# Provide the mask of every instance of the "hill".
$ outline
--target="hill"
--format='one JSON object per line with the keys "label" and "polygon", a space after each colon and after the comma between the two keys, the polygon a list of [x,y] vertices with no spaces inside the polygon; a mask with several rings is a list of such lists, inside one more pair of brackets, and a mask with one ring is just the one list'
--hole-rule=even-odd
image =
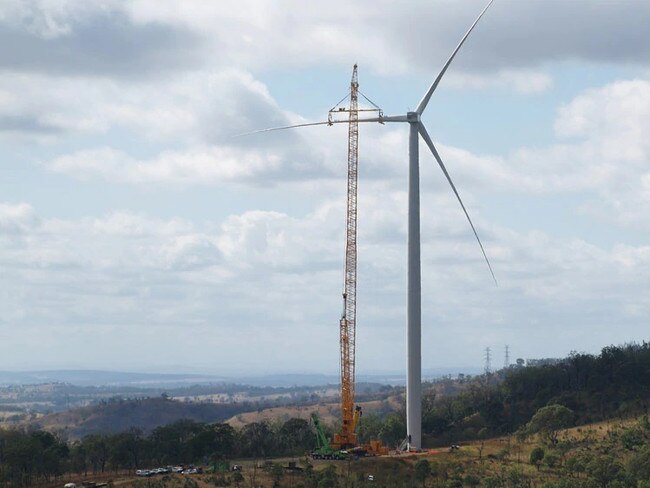
{"label": "hill", "polygon": [[547,405],[554,404],[565,406],[574,412],[576,424],[588,424],[617,417],[645,414],[650,404],[650,343],[633,343],[620,346],[606,346],[598,355],[573,353],[566,358],[542,365],[521,367],[513,366],[490,374],[425,385],[422,410],[423,420],[423,434],[425,446],[446,445],[483,437],[490,437],[513,433],[529,421],[536,411]]}
{"label": "hill", "polygon": [[119,399],[104,401],[98,404],[42,416],[35,422],[30,425],[51,432],[55,432],[71,440],[79,439],[87,435],[95,433],[116,433],[123,432],[135,427],[145,432],[149,432],[156,427],[169,424],[182,419],[187,419],[207,423],[223,421],[239,413],[254,409],[254,405],[247,402],[243,403],[193,403],[177,401],[162,397],[156,398],[132,399],[127,400]]}
{"label": "hill", "polygon": [[[279,486],[331,487],[340,486],[377,486],[388,487],[419,486],[435,488],[466,487],[499,488],[601,488],[650,487],[650,422],[643,418],[612,421],[558,430],[556,441],[550,442],[544,434],[533,434],[526,436],[507,436],[466,443],[456,449],[440,448],[417,453],[392,454],[381,457],[352,459],[348,462],[300,459],[297,470],[286,469],[288,462],[298,460],[295,456],[264,461],[248,458],[232,458],[232,463],[240,466],[240,470],[191,475],[160,475],[146,481],[135,477],[133,471],[94,470],[93,480],[111,482],[125,488],[148,486],[163,488],[207,488],[217,486],[258,486],[264,488]],[[67,473],[62,480],[77,482],[87,478],[86,474]],[[156,446],[152,446],[145,452],[150,453]]]}
{"label": "hill", "polygon": [[[263,422],[285,422],[293,418],[309,420],[312,413],[317,413],[324,424],[333,425],[340,420],[341,416],[340,411],[341,407],[339,402],[322,402],[314,405],[291,405],[274,407],[242,413],[236,415],[227,420],[227,423],[236,428],[240,428],[248,424]],[[396,395],[380,400],[373,400],[357,402],[357,405],[361,407],[365,415],[370,414],[385,415],[390,412],[398,411],[402,405],[403,399],[401,395]]]}

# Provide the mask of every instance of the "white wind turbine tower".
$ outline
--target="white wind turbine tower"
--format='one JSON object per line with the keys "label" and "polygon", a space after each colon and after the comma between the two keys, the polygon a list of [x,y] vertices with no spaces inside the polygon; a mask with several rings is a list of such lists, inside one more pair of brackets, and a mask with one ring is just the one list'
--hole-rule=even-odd
{"label": "white wind turbine tower", "polygon": [[[407,426],[408,446],[410,450],[419,450],[421,446],[421,271],[420,248],[420,205],[419,170],[419,136],[421,136],[433,155],[461,206],[475,236],[493,279],[496,284],[496,279],[484,248],[466,208],[446,168],[421,119],[429,101],[454,58],[478,22],[495,0],[490,0],[462,38],[417,106],[416,110],[403,115],[383,116],[368,118],[359,118],[357,122],[376,122],[382,124],[389,122],[401,122],[409,124],[409,166],[408,191],[407,270],[407,382],[406,386],[407,398]],[[349,123],[349,120],[331,120],[327,121],[307,123],[264,129],[241,135],[294,128],[321,125],[331,125],[337,123]]]}

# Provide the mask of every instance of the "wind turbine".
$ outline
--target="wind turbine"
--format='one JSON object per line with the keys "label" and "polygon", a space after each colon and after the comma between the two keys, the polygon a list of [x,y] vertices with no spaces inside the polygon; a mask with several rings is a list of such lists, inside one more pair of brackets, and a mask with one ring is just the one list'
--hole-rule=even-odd
{"label": "wind turbine", "polygon": [[[415,111],[400,115],[359,118],[357,122],[398,123],[409,123],[409,162],[408,195],[407,266],[407,367],[406,401],[407,413],[407,437],[409,450],[419,450],[421,446],[421,271],[420,246],[419,136],[421,136],[436,160],[458,201],[476,238],[493,279],[496,285],[496,278],[482,243],[466,208],[446,168],[421,119],[429,101],[456,55],[468,37],[494,0],[490,0],[464,35],[419,103]],[[319,122],[314,122],[264,129],[248,133],[243,135],[302,127],[348,123],[348,120],[330,120]]]}

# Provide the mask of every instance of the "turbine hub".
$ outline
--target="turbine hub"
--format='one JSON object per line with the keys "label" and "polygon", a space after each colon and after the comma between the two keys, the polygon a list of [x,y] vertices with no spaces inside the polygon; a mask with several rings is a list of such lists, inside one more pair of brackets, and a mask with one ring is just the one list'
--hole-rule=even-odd
{"label": "turbine hub", "polygon": [[407,122],[412,123],[419,123],[420,121],[420,114],[416,112],[408,112],[407,115]]}

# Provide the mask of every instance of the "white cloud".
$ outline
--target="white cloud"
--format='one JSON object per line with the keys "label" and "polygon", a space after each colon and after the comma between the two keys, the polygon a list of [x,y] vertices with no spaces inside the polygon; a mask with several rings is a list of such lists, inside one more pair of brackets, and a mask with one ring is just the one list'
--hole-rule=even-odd
{"label": "white cloud", "polygon": [[[240,359],[239,347],[260,364],[281,364],[272,352],[323,340],[336,357],[336,328],[342,273],[345,159],[344,126],[231,139],[231,134],[304,120],[279,106],[259,78],[289,69],[359,63],[383,75],[434,74],[483,1],[412,2],[407,8],[396,2],[343,5],[338,0],[316,7],[304,2],[155,2],[148,0],[92,2],[42,0],[0,4],[0,39],[21,48],[0,54],[0,133],[11,153],[18,137],[53,143],[34,150],[46,169],[86,181],[99,179],[133,186],[111,190],[137,193],[137,186],[276,185],[283,200],[311,202],[287,212],[255,210],[259,204],[236,203],[250,210],[202,224],[117,210],[98,218],[41,217],[29,204],[0,203],[0,335],[25,338],[37,330],[60,348],[100,338],[108,350],[123,351],[125,334],[155,346],[146,361],[175,356],[192,363],[198,356]],[[608,250],[586,241],[562,239],[536,231],[521,234],[489,223],[476,203],[494,194],[580,194],[582,213],[647,230],[650,202],[649,148],[644,129],[650,125],[650,89],[647,80],[628,80],[585,91],[558,111],[555,128],[558,141],[546,147],[522,147],[507,155],[484,155],[436,142],[471,211],[502,286],[494,291],[479,251],[448,188],[423,154],[423,262],[425,325],[425,338],[438,363],[456,361],[466,349],[508,330],[523,349],[531,340],[557,351],[547,337],[589,347],[612,340],[611,323],[622,323],[629,338],[650,309],[645,291],[650,272],[648,247],[620,244]],[[454,63],[444,83],[463,89],[511,89],[524,94],[544,94],[555,82],[542,68],[564,59],[648,64],[647,28],[634,24],[646,8],[626,1],[585,9],[581,2],[515,2],[495,4]],[[366,367],[401,367],[403,361],[394,354],[403,337],[405,189],[407,134],[403,127],[363,127],[361,147],[360,228],[360,316]],[[198,334],[202,342],[179,352],[175,337]],[[18,360],[14,339],[0,342],[0,357]],[[294,369],[312,363],[313,347],[295,354]]]}
{"label": "white cloud", "polygon": [[269,185],[280,180],[291,180],[314,177],[322,177],[328,175],[328,170],[314,160],[312,165],[299,161],[299,156],[293,157],[287,155],[288,150],[270,150],[264,151],[225,146],[198,146],[185,151],[166,151],[149,160],[138,160],[121,151],[106,147],[97,149],[81,151],[56,158],[46,163],[47,167],[56,172],[67,174],[81,180],[93,179],[98,177],[113,182],[146,185],[154,184],[193,185],[209,185],[242,182],[255,185]]}
{"label": "white cloud", "polygon": [[[119,351],[121,341],[140,336],[144,326],[165,330],[176,326],[191,334],[201,331],[206,347],[224,334],[273,360],[270,351],[281,349],[287,335],[305,327],[317,336],[334,320],[340,299],[344,205],[341,200],[325,202],[314,211],[300,218],[269,211],[249,211],[200,226],[179,219],[164,220],[123,212],[112,213],[104,217],[69,220],[38,218],[27,204],[3,204],[0,208],[4,219],[23,222],[21,242],[3,240],[14,230],[0,226],[0,265],[4,270],[0,284],[0,319],[18,330],[50,324],[64,331],[82,326],[89,338],[107,327],[117,331],[116,340],[106,339],[105,351]],[[579,240],[562,240],[536,232],[521,234],[497,227],[478,226],[501,282],[498,289],[493,288],[478,249],[453,200],[427,192],[423,196],[423,292],[425,325],[435,319],[436,336],[444,335],[440,328],[467,331],[434,355],[437,361],[451,363],[483,328],[534,320],[549,327],[573,325],[573,333],[614,320],[641,320],[637,313],[649,307],[643,285],[650,277],[650,247],[623,245],[607,250]],[[359,289],[364,368],[399,368],[400,358],[377,360],[377,348],[401,330],[404,289],[404,192],[380,192],[381,182],[370,184],[361,208]],[[174,344],[153,335],[148,339],[159,354],[173,353]],[[278,330],[258,344],[251,332],[257,327]],[[238,351],[218,349],[220,357],[242,360]],[[206,351],[197,343],[195,353]]]}
{"label": "white cloud", "polygon": [[572,137],[588,139],[599,148],[604,158],[617,161],[625,161],[633,163],[647,160],[650,153],[650,142],[646,136],[646,128],[650,123],[650,81],[637,79],[614,82],[601,88],[587,90],[566,105],[560,108],[555,125],[556,133],[562,137]]}
{"label": "white cloud", "polygon": [[4,130],[13,136],[17,133],[42,137],[46,135],[107,133],[110,129],[135,130],[138,134],[159,143],[173,139],[174,144],[228,139],[232,135],[259,128],[260,124],[265,126],[286,124],[293,115],[282,111],[268,93],[267,88],[248,73],[231,69],[226,69],[218,72],[200,72],[153,83],[128,83],[99,79],[90,81],[78,78],[17,74],[5,74],[0,80],[0,134]]}
{"label": "white cloud", "polygon": [[526,95],[535,95],[543,93],[549,90],[553,87],[553,78],[546,72],[535,70],[510,70],[506,69],[487,76],[473,73],[457,73],[451,72],[445,79],[445,83],[455,88],[462,89],[509,88],[515,92]]}
{"label": "white cloud", "polygon": [[[105,2],[45,1],[5,2],[0,11],[0,30],[8,28],[8,35],[17,37],[22,54],[0,58],[6,69],[121,78],[158,71],[237,68],[258,71],[299,66],[358,62],[382,74],[425,73],[430,76],[439,68],[484,4],[481,0],[433,2],[415,1],[405,5],[392,2],[361,2],[354,5],[338,0],[316,6],[294,1],[270,3],[258,0],[182,3],[136,0],[131,2],[111,1]],[[509,86],[521,93],[540,93],[550,86],[551,80],[539,67],[553,62],[578,59],[594,62],[648,64],[647,31],[637,20],[647,14],[648,7],[632,0],[602,3],[596,8],[586,1],[556,2],[551,9],[544,1],[496,3],[488,12],[454,64],[456,83],[464,87]],[[92,32],[100,32],[105,44],[103,49],[97,47]]]}
{"label": "white cloud", "polygon": [[[480,0],[432,2],[416,1],[405,4],[385,1],[354,3],[335,0],[318,6],[292,1],[270,3],[258,0],[228,1],[206,4],[178,5],[147,0],[138,0],[125,5],[130,17],[137,22],[159,22],[185,25],[198,30],[224,50],[233,64],[257,65],[338,62],[342,59],[354,59],[381,72],[403,72],[408,68],[422,69],[424,60],[426,66],[438,66],[486,3]],[[617,62],[634,60],[644,63],[648,62],[647,31],[638,20],[648,13],[648,6],[631,0],[593,3],[587,1],[555,2],[551,5],[541,0],[524,2],[496,2],[488,12],[463,52],[460,71],[497,71],[503,69],[533,66],[560,59],[580,59]]]}
{"label": "white cloud", "polygon": [[580,206],[582,212],[634,228],[648,228],[647,215],[650,211],[650,143],[645,130],[650,124],[650,83],[646,80],[627,80],[614,82],[597,89],[589,89],[558,109],[554,127],[559,141],[546,147],[521,147],[504,156],[477,155],[462,149],[439,144],[442,157],[446,160],[455,178],[462,183],[461,187],[487,193],[495,192],[580,195],[584,202]]}
{"label": "white cloud", "polygon": [[[583,212],[599,215],[626,225],[637,225],[643,214],[649,210],[650,146],[643,128],[650,125],[650,82],[642,80],[613,82],[601,88],[587,90],[559,109],[554,127],[560,141],[549,146],[536,148],[522,147],[505,156],[476,155],[462,149],[437,143],[443,157],[463,189],[493,192],[584,193],[597,197],[585,201],[581,207]],[[235,71],[213,76],[209,84],[217,84],[230,95],[222,107],[227,124],[218,120],[208,125],[210,106],[194,100],[184,111],[193,122],[189,126],[211,126],[210,134],[205,129],[194,139],[187,134],[187,148],[163,151],[151,158],[135,158],[124,152],[109,147],[79,151],[44,162],[49,169],[83,179],[101,178],[110,181],[134,184],[220,184],[236,182],[257,185],[277,184],[283,182],[315,182],[344,176],[344,156],[335,140],[341,133],[329,127],[234,139],[225,138],[225,133],[250,129],[256,117],[238,119],[242,113],[258,114],[270,124],[301,121],[294,115],[282,112],[264,86],[247,75]],[[364,126],[362,146],[363,177],[398,184],[396,176],[405,174],[401,162],[405,158],[406,134],[401,128]],[[159,137],[173,129],[172,125],[159,131]],[[247,99],[251,110],[241,110]],[[428,152],[423,148],[423,158],[429,158]],[[209,107],[201,112],[201,105]]]}
{"label": "white cloud", "polygon": [[29,229],[37,220],[34,210],[31,206],[25,203],[13,204],[0,202],[0,237],[10,237],[21,234]]}

